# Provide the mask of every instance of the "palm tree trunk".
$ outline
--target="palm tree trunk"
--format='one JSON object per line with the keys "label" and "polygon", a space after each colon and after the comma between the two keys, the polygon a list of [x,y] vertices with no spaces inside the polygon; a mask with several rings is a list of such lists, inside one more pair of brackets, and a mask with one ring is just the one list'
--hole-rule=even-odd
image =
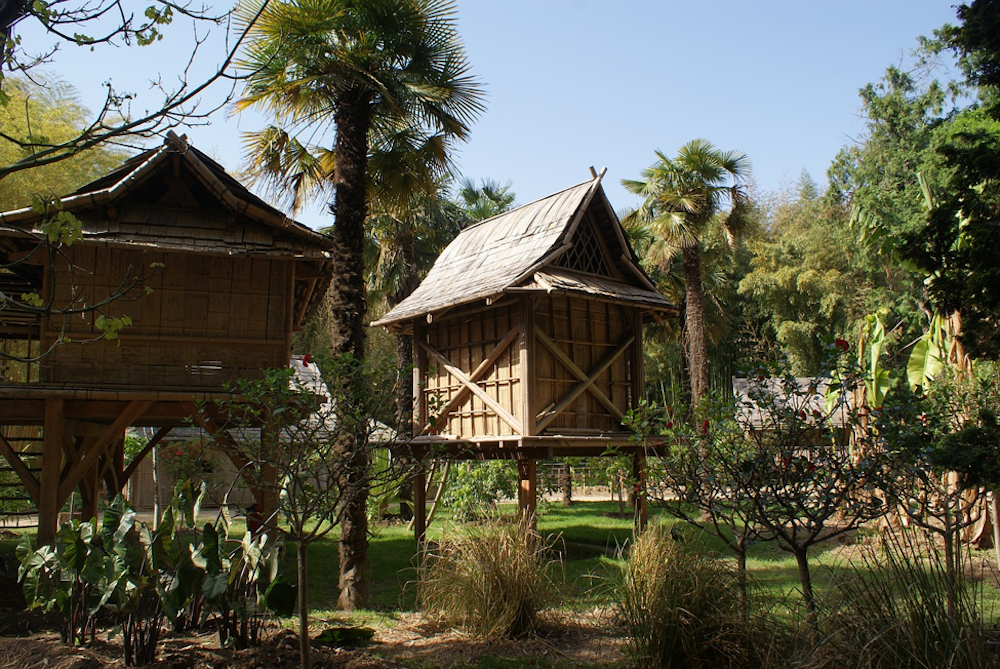
{"label": "palm tree trunk", "polygon": [[697,245],[683,248],[682,254],[685,289],[685,318],[686,348],[691,388],[691,406],[693,410],[708,390],[708,374],[704,314],[704,303],[701,274],[700,249]]}
{"label": "palm tree trunk", "polygon": [[[397,338],[397,367],[399,375],[396,391],[396,421],[401,440],[405,440],[413,436],[413,377],[412,373],[413,361],[413,341],[411,335],[399,334]],[[404,280],[400,288],[389,296],[390,306],[395,306],[412,293],[419,283],[416,248],[412,232],[404,231],[397,235],[393,241],[402,259]],[[408,475],[401,481],[398,491],[400,503],[400,515],[405,521],[413,517],[410,502],[412,498],[412,478]]]}
{"label": "palm tree trunk", "polygon": [[[366,308],[364,277],[364,226],[368,211],[367,190],[368,133],[371,119],[370,94],[363,92],[347,92],[340,100],[335,113],[337,133],[336,149],[335,200],[332,207],[335,218],[332,234],[335,245],[333,252],[335,275],[331,288],[331,334],[334,356],[352,356],[356,370],[360,369],[365,351],[364,317]],[[338,480],[342,496],[339,596],[338,607],[348,611],[364,607],[367,601],[368,582],[365,570],[368,550],[367,508],[369,460],[368,445],[349,435],[343,435],[337,446],[348,469]],[[364,391],[360,374],[349,374],[343,397],[360,399]]]}

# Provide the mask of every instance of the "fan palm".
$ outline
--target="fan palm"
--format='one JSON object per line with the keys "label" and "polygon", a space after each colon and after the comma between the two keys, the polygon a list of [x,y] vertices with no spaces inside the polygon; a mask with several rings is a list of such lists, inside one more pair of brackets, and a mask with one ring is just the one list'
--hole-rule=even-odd
{"label": "fan palm", "polygon": [[684,280],[685,318],[685,349],[690,376],[692,406],[696,405],[708,388],[708,375],[705,333],[705,306],[702,282],[702,239],[713,222],[719,222],[730,243],[746,228],[749,204],[745,186],[750,170],[750,162],[744,153],[736,151],[721,151],[705,140],[696,139],[681,147],[674,160],[657,151],[658,161],[642,172],[642,180],[623,180],[622,184],[628,190],[645,198],[640,207],[625,217],[624,223],[631,227],[642,227],[650,238],[645,260],[666,269],[677,254],[681,255]]}
{"label": "fan palm", "polygon": [[[369,159],[371,145],[385,145],[389,138],[410,130],[446,141],[466,138],[470,122],[482,111],[482,88],[472,76],[455,28],[455,7],[449,0],[272,0],[251,28],[240,66],[246,74],[246,89],[236,109],[255,108],[273,114],[277,123],[309,141],[295,140],[293,148],[316,144],[333,132],[335,145],[311,171],[302,172],[302,186],[324,186],[324,175],[331,175],[335,197],[332,204],[335,275],[331,290],[331,335],[335,355],[349,354],[359,362],[364,356],[365,285],[364,280],[365,221],[368,213]],[[367,552],[366,488],[355,481],[342,482],[357,492],[344,503],[341,545],[340,607],[350,609],[363,605],[368,596],[365,563]],[[345,450],[360,478],[368,469],[368,456],[364,444],[347,444]],[[238,17],[247,24],[265,0],[246,0],[237,10]]]}

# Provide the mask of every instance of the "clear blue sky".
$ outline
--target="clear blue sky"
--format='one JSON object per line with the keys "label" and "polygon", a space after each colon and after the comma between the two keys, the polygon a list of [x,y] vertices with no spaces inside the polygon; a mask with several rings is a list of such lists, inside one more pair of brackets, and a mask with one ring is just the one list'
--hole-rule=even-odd
{"label": "clear blue sky", "polygon": [[[775,192],[807,169],[820,184],[837,149],[862,134],[858,88],[878,79],[888,65],[906,63],[918,37],[956,18],[952,2],[938,0],[794,1],[648,0],[611,3],[601,0],[457,0],[459,29],[475,72],[488,90],[488,109],[457,158],[463,175],[511,182],[521,204],[587,179],[589,166],[609,168],[604,184],[616,209],[636,203],[618,184],[622,178],[637,178],[658,148],[670,156],[689,139],[703,137],[723,149],[741,149],[751,158],[758,189]],[[64,47],[48,70],[77,86],[86,105],[97,109],[104,97],[102,82],[111,79],[118,88],[139,93],[138,107],[156,104],[148,83],[158,72],[169,85],[183,69],[190,51],[190,28],[179,21],[155,47],[88,50]],[[258,129],[265,121],[254,114],[235,119],[220,111],[209,126],[186,130],[192,142],[235,173],[241,164],[240,131]],[[221,59],[225,46],[219,29],[198,56],[200,72]],[[314,228],[332,222],[319,205],[297,217]],[[38,35],[27,32],[24,40],[40,44]]]}

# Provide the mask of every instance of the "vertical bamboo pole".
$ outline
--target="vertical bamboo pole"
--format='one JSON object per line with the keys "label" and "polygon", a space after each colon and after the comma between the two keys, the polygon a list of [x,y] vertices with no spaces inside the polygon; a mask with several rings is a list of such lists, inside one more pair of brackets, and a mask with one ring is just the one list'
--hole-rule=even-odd
{"label": "vertical bamboo pole", "polygon": [[42,465],[40,475],[40,492],[38,502],[38,545],[52,545],[58,524],[58,496],[63,454],[62,442],[64,438],[64,399],[46,399],[42,449]]}
{"label": "vertical bamboo pole", "polygon": [[421,551],[426,540],[426,490],[427,480],[425,467],[422,460],[417,466],[412,478],[413,486],[413,494],[414,512],[413,519],[414,535],[418,550]]}
{"label": "vertical bamboo pole", "polygon": [[521,415],[517,416],[522,426],[522,437],[533,436],[537,433],[534,407],[535,387],[534,381],[536,376],[534,348],[535,344],[534,325],[534,317],[535,301],[533,297],[523,296],[520,302],[520,313],[521,329],[519,363],[518,375],[521,387],[521,405],[519,409]]}
{"label": "vertical bamboo pole", "polygon": [[537,508],[537,465],[534,459],[518,460],[519,492],[519,509],[521,517],[530,519],[533,529],[537,524],[536,512]]}
{"label": "vertical bamboo pole", "polygon": [[637,452],[633,455],[632,468],[632,477],[635,485],[636,499],[634,521],[636,535],[644,530],[648,521],[648,505],[645,491],[646,477],[645,454]]}

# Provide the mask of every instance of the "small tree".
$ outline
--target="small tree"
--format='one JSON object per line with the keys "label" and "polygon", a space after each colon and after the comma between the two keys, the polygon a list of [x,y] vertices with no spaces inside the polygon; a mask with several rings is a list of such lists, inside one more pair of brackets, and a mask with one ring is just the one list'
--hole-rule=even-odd
{"label": "small tree", "polygon": [[757,541],[773,539],[758,519],[756,500],[760,490],[754,485],[757,474],[751,465],[756,451],[754,443],[737,419],[738,409],[732,402],[718,396],[711,396],[704,399],[698,411],[700,422],[696,429],[673,412],[672,407],[643,402],[629,414],[629,425],[640,435],[665,435],[666,439],[651,440],[641,437],[647,457],[646,497],[651,503],[660,507],[676,518],[718,537],[737,558],[740,602],[746,614],[747,594],[746,554],[751,545]]}
{"label": "small tree", "polygon": [[[741,464],[749,473],[738,482],[747,489],[739,495],[753,500],[753,521],[766,533],[775,537],[780,547],[795,556],[809,626],[815,629],[818,622],[809,563],[809,550],[816,545],[853,530],[861,523],[885,514],[885,504],[876,493],[883,484],[883,453],[857,440],[871,434],[852,430],[858,416],[847,404],[847,394],[854,384],[844,376],[833,402],[822,403],[824,378],[799,379],[788,374],[771,378],[758,374],[750,379],[746,400],[741,405],[739,422],[744,426],[752,445],[751,456]],[[853,447],[847,446],[846,434],[855,433]]]}
{"label": "small tree", "polygon": [[[371,370],[344,356],[315,363],[321,371],[322,384],[317,381],[306,388],[295,382],[293,370],[271,370],[257,381],[241,381],[221,408],[230,418],[213,436],[236,460],[245,463],[241,473],[250,487],[275,503],[278,511],[264,522],[297,546],[297,569],[300,649],[302,666],[307,669],[311,664],[308,595],[308,548],[340,524],[345,514],[345,502],[357,498],[357,489],[374,484],[372,470],[356,470],[338,445],[345,436],[368,449],[395,436],[395,431],[375,419],[394,415],[394,370],[386,368]],[[390,468],[380,468],[378,478],[390,478],[398,474]],[[355,392],[359,387],[365,390],[360,395]]]}

